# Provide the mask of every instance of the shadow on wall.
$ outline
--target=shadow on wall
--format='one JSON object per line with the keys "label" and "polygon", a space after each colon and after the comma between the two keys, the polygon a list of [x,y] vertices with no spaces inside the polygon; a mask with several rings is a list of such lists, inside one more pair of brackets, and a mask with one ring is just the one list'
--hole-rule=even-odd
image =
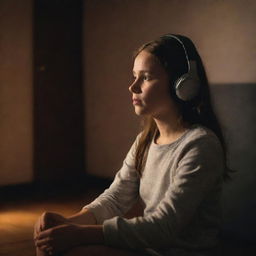
{"label": "shadow on wall", "polygon": [[256,149],[255,145],[256,139],[256,84],[251,83],[249,84],[216,84],[211,87],[215,110],[219,118],[222,125],[227,144],[229,165],[231,169],[237,170],[232,176],[232,181],[225,184],[223,193],[224,225],[223,234],[247,241],[256,241],[256,178],[255,171]]}

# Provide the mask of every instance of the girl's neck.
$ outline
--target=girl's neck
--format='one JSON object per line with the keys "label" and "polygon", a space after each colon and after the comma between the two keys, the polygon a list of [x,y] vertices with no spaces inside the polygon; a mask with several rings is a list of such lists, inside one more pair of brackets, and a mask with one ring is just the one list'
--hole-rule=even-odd
{"label": "girl's neck", "polygon": [[158,119],[160,118],[155,118],[154,120],[157,126],[158,132],[154,141],[158,144],[167,144],[171,143],[175,141],[179,138],[189,129],[189,125],[188,124],[183,122],[180,117],[172,118],[174,117],[171,117],[162,119],[164,118]]}

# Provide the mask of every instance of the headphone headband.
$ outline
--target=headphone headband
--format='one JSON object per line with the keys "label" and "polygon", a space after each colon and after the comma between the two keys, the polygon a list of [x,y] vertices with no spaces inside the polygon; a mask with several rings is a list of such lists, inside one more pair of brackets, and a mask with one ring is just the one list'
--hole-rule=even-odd
{"label": "headphone headband", "polygon": [[179,42],[183,48],[184,50],[185,55],[187,62],[188,68],[188,72],[190,72],[191,68],[190,63],[189,56],[185,46],[181,39],[176,35],[172,34],[168,34],[164,36],[167,37],[173,38]]}

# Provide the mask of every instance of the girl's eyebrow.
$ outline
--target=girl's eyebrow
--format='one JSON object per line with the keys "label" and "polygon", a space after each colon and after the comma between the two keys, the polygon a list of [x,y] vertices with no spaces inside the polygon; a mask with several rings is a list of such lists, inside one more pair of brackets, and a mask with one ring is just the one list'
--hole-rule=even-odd
{"label": "girl's eyebrow", "polygon": [[[152,73],[152,71],[146,70],[142,70],[138,71],[138,73]],[[135,74],[136,73],[133,69],[132,73]]]}

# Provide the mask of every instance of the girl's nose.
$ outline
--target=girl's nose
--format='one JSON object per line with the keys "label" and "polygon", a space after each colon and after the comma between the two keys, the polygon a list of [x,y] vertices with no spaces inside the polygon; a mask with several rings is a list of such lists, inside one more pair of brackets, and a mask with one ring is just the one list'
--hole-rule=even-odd
{"label": "girl's nose", "polygon": [[129,91],[132,93],[139,93],[141,89],[139,84],[138,81],[134,81],[129,87]]}

